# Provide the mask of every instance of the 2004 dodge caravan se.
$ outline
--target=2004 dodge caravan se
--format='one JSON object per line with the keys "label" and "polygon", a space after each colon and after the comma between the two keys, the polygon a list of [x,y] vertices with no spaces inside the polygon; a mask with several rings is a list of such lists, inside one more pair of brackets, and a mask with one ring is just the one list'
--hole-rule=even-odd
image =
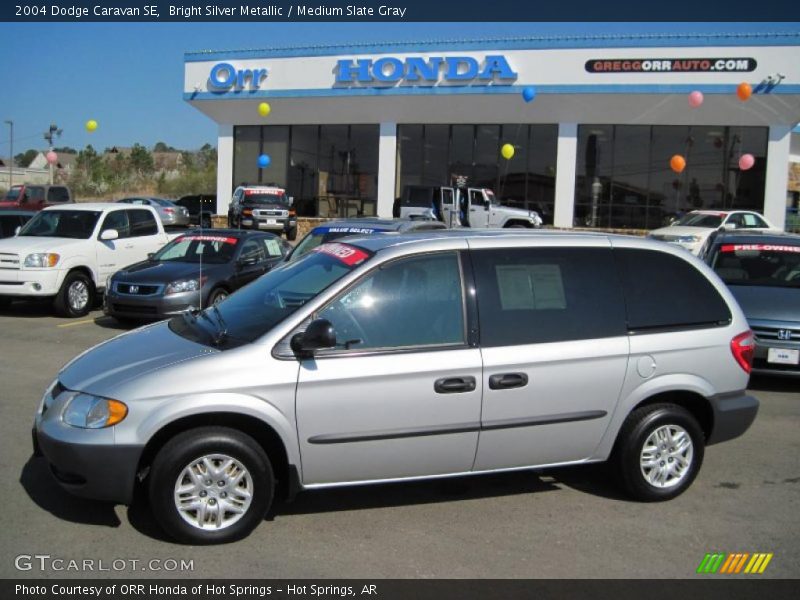
{"label": "2004 dodge caravan se", "polygon": [[745,393],[754,342],[743,314],[729,292],[708,267],[681,250],[648,240],[597,234],[485,231],[481,232],[429,232],[395,236],[349,238],[320,246],[300,260],[280,266],[214,307],[123,334],[80,355],[63,368],[45,394],[35,417],[34,441],[65,489],[83,496],[130,504],[137,486],[145,486],[155,516],[171,537],[190,543],[221,543],[245,536],[263,519],[280,485],[290,493],[303,489],[611,461],[629,495],[643,501],[667,500],[681,494],[700,471],[705,446],[740,436],[754,420],[759,402]]}

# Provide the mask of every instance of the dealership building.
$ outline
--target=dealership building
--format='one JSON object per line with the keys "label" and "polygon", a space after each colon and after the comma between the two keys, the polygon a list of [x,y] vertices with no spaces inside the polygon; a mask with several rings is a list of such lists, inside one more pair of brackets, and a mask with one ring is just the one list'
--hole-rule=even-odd
{"label": "dealership building", "polygon": [[[193,52],[185,54],[184,99],[218,124],[218,214],[226,214],[232,191],[240,184],[278,184],[293,198],[300,216],[392,215],[394,200],[412,191],[456,184],[492,188],[503,203],[539,211],[547,223],[562,227],[653,228],[690,209],[755,209],[782,226],[798,199],[788,191],[789,165],[797,150],[791,139],[800,117],[800,33],[752,33],[571,36],[442,41]],[[676,173],[669,164],[676,154],[685,159],[685,169]],[[736,93],[741,83],[748,83],[753,94],[745,101]],[[740,158],[749,154],[754,158],[751,168],[741,169]],[[500,154],[505,143],[515,148],[510,160]],[[700,106],[689,105],[692,92],[702,93]],[[261,155],[269,156],[268,167],[258,167]],[[258,106],[266,102],[270,113],[263,117]]]}

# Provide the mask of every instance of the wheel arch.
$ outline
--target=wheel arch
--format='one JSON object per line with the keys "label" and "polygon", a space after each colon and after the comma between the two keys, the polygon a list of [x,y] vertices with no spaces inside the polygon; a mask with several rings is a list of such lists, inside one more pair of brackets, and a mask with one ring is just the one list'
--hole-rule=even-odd
{"label": "wheel arch", "polygon": [[250,436],[263,448],[270,460],[276,479],[276,485],[288,496],[292,496],[297,490],[299,479],[296,466],[291,464],[284,442],[278,432],[266,422],[254,416],[240,413],[220,411],[202,413],[184,416],[167,423],[153,434],[144,447],[137,466],[137,484],[144,481],[155,457],[168,441],[180,433],[205,426],[227,427]]}
{"label": "wheel arch", "polygon": [[516,226],[519,226],[527,228],[534,228],[530,222],[521,219],[515,218],[510,218],[503,223],[503,228],[508,228]]}

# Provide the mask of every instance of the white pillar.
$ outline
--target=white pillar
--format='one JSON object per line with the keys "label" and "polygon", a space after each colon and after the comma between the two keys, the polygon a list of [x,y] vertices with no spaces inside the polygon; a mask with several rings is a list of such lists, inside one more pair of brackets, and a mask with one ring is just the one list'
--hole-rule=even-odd
{"label": "white pillar", "polygon": [[227,215],[232,194],[233,176],[233,153],[234,149],[233,132],[233,125],[229,124],[220,124],[218,128],[218,140],[217,151],[218,157],[217,180],[217,197],[216,214],[221,215]]}
{"label": "white pillar", "polygon": [[765,217],[777,227],[785,230],[786,212],[786,203],[788,184],[788,174],[791,134],[791,126],[770,126],[769,133],[767,155],[764,213]]}
{"label": "white pillar", "polygon": [[397,145],[396,134],[397,128],[396,123],[380,123],[379,136],[379,143],[377,216],[385,218],[391,218],[395,195],[396,159],[396,149]]}
{"label": "white pillar", "polygon": [[570,228],[573,226],[576,177],[577,153],[577,123],[560,123],[558,132],[557,153],[557,161],[555,189],[554,226]]}

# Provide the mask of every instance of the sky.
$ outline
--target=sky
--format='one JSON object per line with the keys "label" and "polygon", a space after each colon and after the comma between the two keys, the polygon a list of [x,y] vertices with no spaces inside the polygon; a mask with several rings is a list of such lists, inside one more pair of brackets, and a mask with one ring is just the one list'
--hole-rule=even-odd
{"label": "sky", "polygon": [[[55,145],[82,148],[91,143],[96,149],[140,143],[151,148],[158,140],[181,149],[196,149],[206,143],[216,144],[216,124],[183,100],[183,52],[334,43],[413,41],[440,39],[477,39],[489,37],[593,33],[704,33],[724,31],[799,31],[798,23],[366,23],[184,23],[0,23],[0,51],[7,73],[0,91],[0,120],[14,121],[14,155],[29,148],[46,149],[42,135],[53,122],[64,132]],[[2,122],[0,130],[0,157],[9,155],[9,127]],[[100,125],[94,133],[88,133],[83,125],[92,118]]]}

